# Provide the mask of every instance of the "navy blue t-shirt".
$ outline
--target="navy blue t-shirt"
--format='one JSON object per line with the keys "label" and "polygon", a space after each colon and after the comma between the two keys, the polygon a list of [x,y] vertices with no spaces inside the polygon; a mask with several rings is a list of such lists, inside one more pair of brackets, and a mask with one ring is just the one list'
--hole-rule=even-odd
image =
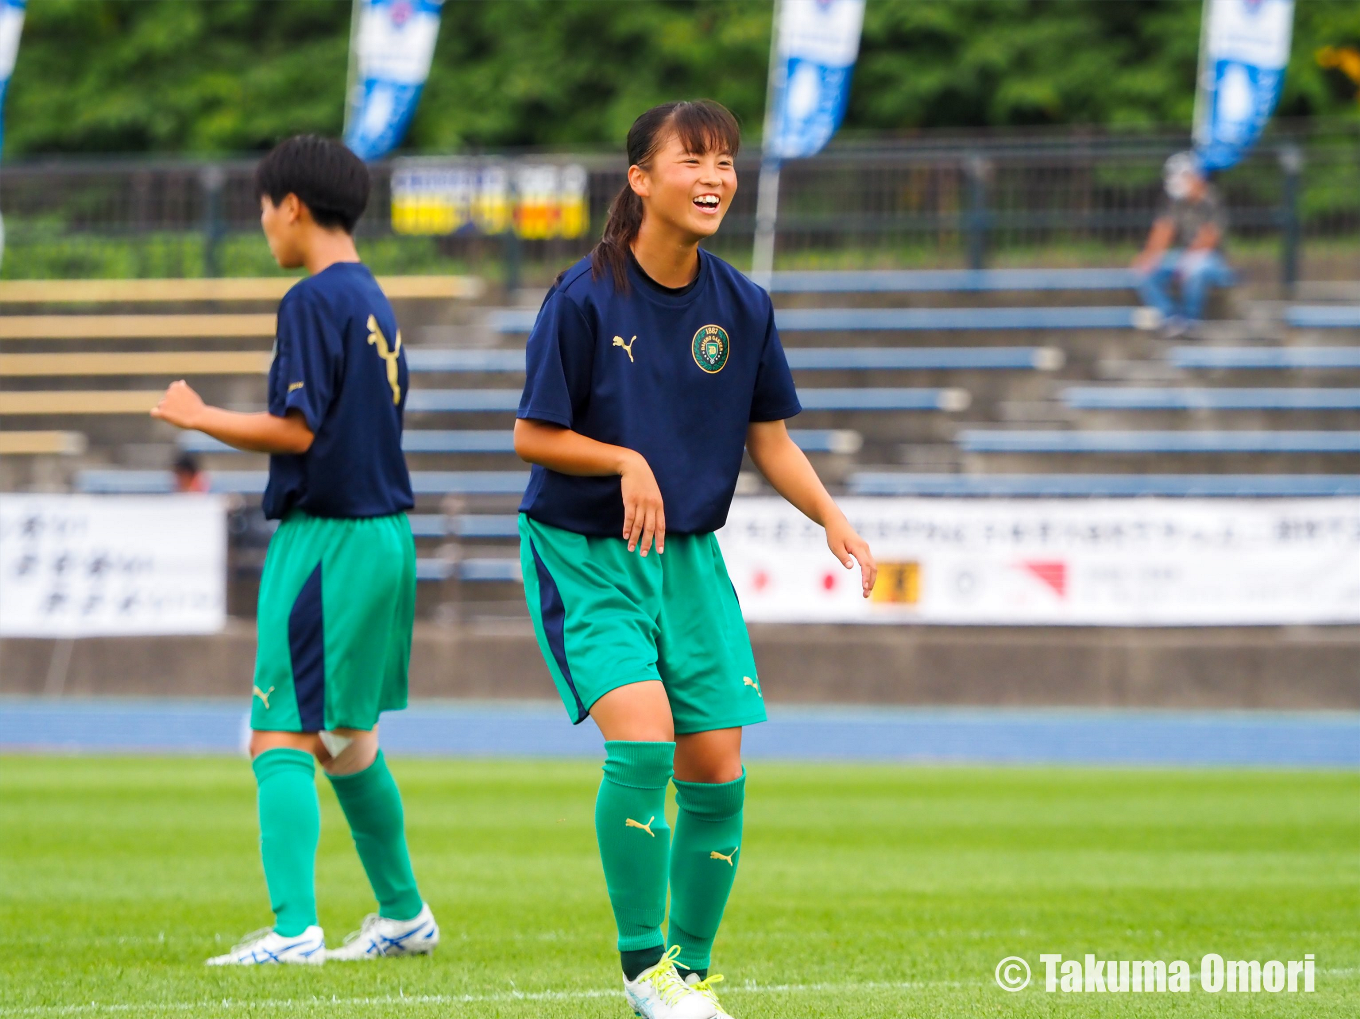
{"label": "navy blue t-shirt", "polygon": [[[722,260],[701,250],[699,274],[690,288],[674,292],[659,286],[630,264],[630,291],[617,293],[611,272],[593,280],[589,257],[572,266],[548,293],[527,343],[527,379],[517,416],[564,426],[594,439],[639,451],[652,469],[662,494],[667,532],[702,533],[718,530],[725,522],[738,478],[749,422],[787,419],[801,410],[777,331],[769,294]],[[619,476],[575,477],[534,465],[520,510],[540,522],[588,535],[620,536],[624,522]]]}
{"label": "navy blue t-shirt", "polygon": [[274,359],[268,377],[268,413],[283,418],[292,408],[300,411],[316,437],[306,454],[272,455],[263,508],[268,518],[281,518],[293,507],[320,517],[359,518],[387,515],[408,510],[414,503],[408,470],[400,444],[409,377],[394,312],[368,268],[360,263],[336,263],[291,287],[279,305]]}

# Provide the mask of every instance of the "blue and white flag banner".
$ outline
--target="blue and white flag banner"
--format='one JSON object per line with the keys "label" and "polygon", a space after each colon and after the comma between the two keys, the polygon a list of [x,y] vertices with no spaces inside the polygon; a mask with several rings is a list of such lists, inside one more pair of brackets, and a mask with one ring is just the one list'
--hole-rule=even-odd
{"label": "blue and white flag banner", "polygon": [[3,137],[3,105],[11,75],[15,65],[27,0],[0,0],[0,141]]}
{"label": "blue and white flag banner", "polygon": [[864,0],[782,0],[777,27],[775,92],[765,154],[781,159],[812,156],[826,145],[842,122],[848,100],[852,70],[858,54],[865,5]]}
{"label": "blue and white flag banner", "polygon": [[1208,23],[1204,30],[1194,146],[1206,171],[1226,170],[1240,161],[1260,136],[1279,98],[1290,53],[1294,0],[1208,0],[1205,10]]}
{"label": "blue and white flag banner", "polygon": [[346,129],[345,144],[364,160],[377,159],[400,145],[413,117],[430,68],[438,33],[440,9],[444,0],[359,0],[361,8],[355,40],[359,95]]}

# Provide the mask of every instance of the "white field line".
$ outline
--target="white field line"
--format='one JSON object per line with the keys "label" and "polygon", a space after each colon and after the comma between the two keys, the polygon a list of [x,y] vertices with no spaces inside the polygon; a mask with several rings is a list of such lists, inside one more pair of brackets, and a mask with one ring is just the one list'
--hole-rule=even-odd
{"label": "white field line", "polygon": [[[57,1005],[14,1008],[0,1008],[0,1017],[43,1016],[94,1014],[218,1011],[276,1009],[323,1005],[360,1006],[397,1005],[413,1007],[545,1001],[565,1001],[621,997],[621,990],[602,990],[521,992],[515,991],[485,994],[445,995],[408,995],[340,998],[332,996],[289,999],[223,999],[186,1002],[90,1003],[75,1005]],[[956,981],[912,981],[908,982],[863,982],[796,984],[733,984],[723,993],[738,994],[764,994],[890,990],[915,990],[930,987],[961,987],[969,985]]]}

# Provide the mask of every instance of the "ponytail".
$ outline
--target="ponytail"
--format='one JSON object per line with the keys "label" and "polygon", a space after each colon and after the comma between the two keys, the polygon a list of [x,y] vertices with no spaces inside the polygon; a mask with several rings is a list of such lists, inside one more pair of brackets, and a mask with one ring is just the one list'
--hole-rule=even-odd
{"label": "ponytail", "polygon": [[[722,105],[711,100],[668,102],[650,109],[636,119],[628,133],[627,150],[630,167],[635,165],[645,170],[670,133],[674,131],[688,151],[700,154],[712,151],[728,152],[735,157],[740,145],[740,128],[733,114]],[[610,272],[617,291],[626,293],[629,288],[627,271],[631,246],[638,235],[644,214],[642,198],[626,183],[610,204],[601,239],[591,251],[592,278],[598,279]]]}
{"label": "ponytail", "polygon": [[626,293],[629,288],[627,268],[632,243],[639,233],[644,211],[641,197],[633,191],[631,185],[626,182],[611,203],[601,239],[591,251],[592,277],[599,280],[607,271],[612,275],[617,292]]}

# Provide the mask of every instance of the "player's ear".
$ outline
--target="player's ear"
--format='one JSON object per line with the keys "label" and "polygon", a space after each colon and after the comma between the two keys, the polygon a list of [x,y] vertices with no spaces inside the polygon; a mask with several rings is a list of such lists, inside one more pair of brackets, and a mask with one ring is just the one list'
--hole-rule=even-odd
{"label": "player's ear", "polygon": [[628,182],[634,193],[643,198],[650,197],[650,181],[647,172],[641,167],[635,164],[629,167],[628,174]]}
{"label": "player's ear", "polygon": [[290,225],[296,224],[302,219],[305,207],[296,194],[290,191],[283,199],[279,206],[285,220]]}

